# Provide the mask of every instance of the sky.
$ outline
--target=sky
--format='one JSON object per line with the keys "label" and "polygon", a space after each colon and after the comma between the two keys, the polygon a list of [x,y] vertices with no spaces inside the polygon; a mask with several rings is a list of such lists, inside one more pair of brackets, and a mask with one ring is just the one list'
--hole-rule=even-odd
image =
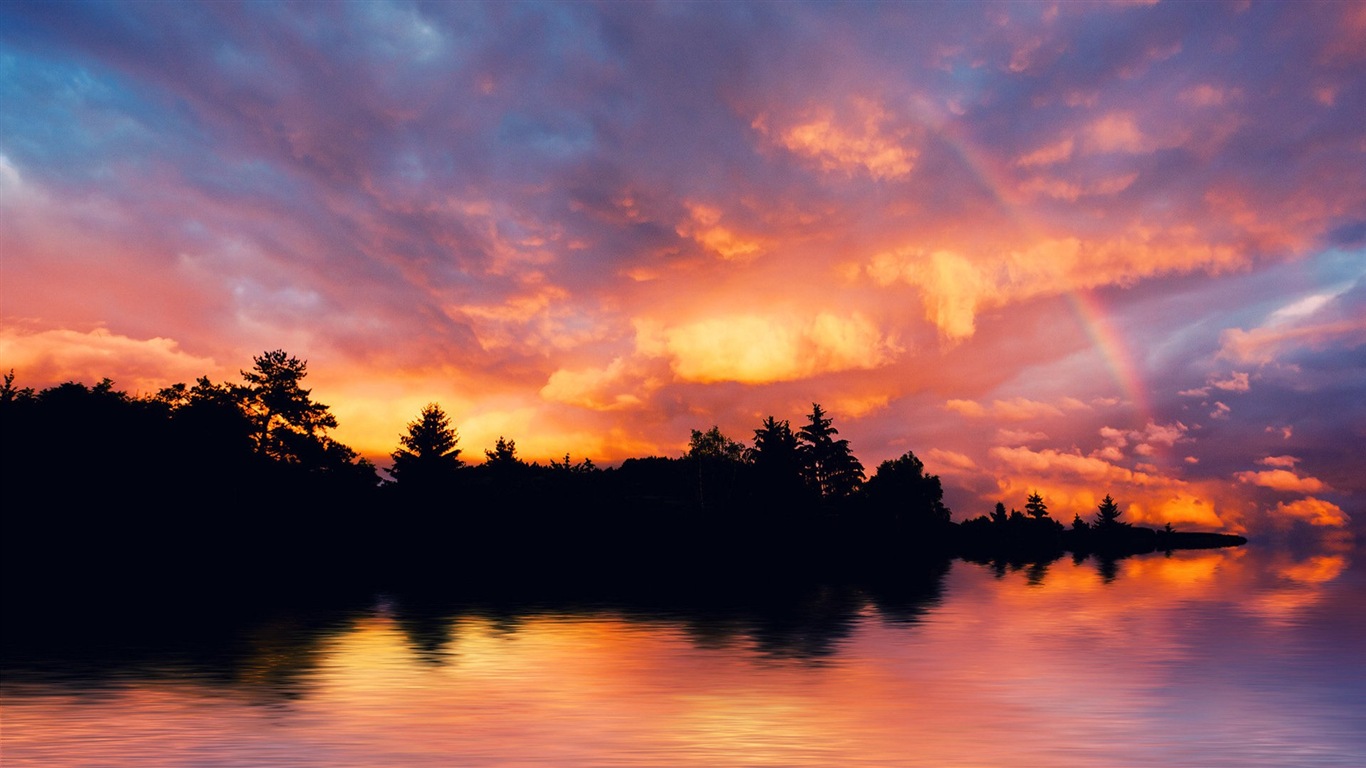
{"label": "sky", "polygon": [[381,464],[426,402],[450,413],[467,459],[509,436],[524,458],[587,457],[604,466],[637,455],[682,455],[691,430],[714,425],[747,444],[765,415],[800,423],[819,402],[868,469],[911,450],[940,478],[958,520],[1041,491],[1056,517],[1087,516],[1111,492],[1133,522],[1343,540],[1366,525],[1366,3],[346,3],[4,3],[0,8],[0,362],[21,387],[110,378],[132,394],[199,377],[236,381],[255,355],[278,347],[307,360],[313,394],[340,419],[335,436]]}

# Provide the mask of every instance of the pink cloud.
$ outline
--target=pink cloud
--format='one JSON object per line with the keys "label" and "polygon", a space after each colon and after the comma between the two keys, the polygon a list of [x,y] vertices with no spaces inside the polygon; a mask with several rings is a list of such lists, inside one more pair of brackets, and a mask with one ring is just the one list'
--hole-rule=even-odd
{"label": "pink cloud", "polygon": [[1214,387],[1222,390],[1234,392],[1245,392],[1250,389],[1249,374],[1244,372],[1233,372],[1229,378],[1224,380],[1213,380],[1209,383]]}
{"label": "pink cloud", "polygon": [[1293,470],[1296,464],[1301,460],[1296,457],[1287,455],[1269,456],[1259,459],[1257,463],[1267,466],[1283,468],[1284,469]]}

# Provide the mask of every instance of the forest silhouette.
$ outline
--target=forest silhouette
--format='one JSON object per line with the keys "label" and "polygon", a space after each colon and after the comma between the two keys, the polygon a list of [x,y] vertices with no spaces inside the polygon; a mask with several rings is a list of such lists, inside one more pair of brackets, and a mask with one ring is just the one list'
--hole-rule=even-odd
{"label": "forest silhouette", "polygon": [[980,562],[1045,564],[1068,553],[1104,562],[1143,552],[1238,545],[1246,539],[1223,534],[1155,530],[1126,523],[1118,503],[1107,495],[1090,521],[1077,516],[1068,527],[1051,517],[1039,493],[1028,497],[1023,514],[998,503],[992,513],[954,524],[939,481],[911,451],[877,466],[870,477],[819,403],[797,427],[772,415],[760,422],[748,446],[712,427],[693,431],[684,456],[631,458],[610,469],[570,455],[544,464],[522,460],[513,437],[501,437],[473,464],[466,462],[457,429],[438,403],[427,404],[397,438],[389,478],[332,436],[336,418],[304,386],[307,363],[280,349],[258,355],[237,384],[200,379],[139,397],[116,389],[108,378],[92,386],[69,382],[39,391],[17,388],[11,371],[0,389],[0,488],[5,500],[0,536],[7,602],[52,584],[141,585],[225,594],[257,588],[483,582],[532,587],[566,583],[603,588],[623,580],[664,591],[757,581],[868,580],[889,584],[915,563],[937,563],[956,556]]}

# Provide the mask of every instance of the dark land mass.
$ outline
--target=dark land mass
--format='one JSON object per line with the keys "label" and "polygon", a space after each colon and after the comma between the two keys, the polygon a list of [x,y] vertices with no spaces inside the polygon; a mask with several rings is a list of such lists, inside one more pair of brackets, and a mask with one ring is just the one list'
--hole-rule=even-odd
{"label": "dark land mass", "polygon": [[98,647],[146,648],[141,627],[157,638],[230,634],[221,624],[256,626],[270,617],[324,615],[321,632],[379,594],[403,595],[403,606],[437,606],[436,616],[594,607],[630,616],[678,615],[705,634],[735,631],[795,655],[818,655],[864,605],[910,621],[932,603],[955,556],[997,568],[1044,568],[1059,557],[1092,558],[1109,581],[1119,558],[1150,552],[1242,545],[1242,536],[1141,528],[1121,521],[1122,512],[1108,495],[1091,522],[1076,517],[1069,528],[1050,518],[1043,498],[1032,494],[1023,513],[998,506],[991,514],[954,524],[939,482],[912,452],[879,465],[870,478],[818,404],[798,430],[770,416],[760,425],[749,448],[712,429],[694,432],[685,457],[638,457],[606,470],[569,457],[544,465],[520,460],[513,440],[501,439],[472,467],[459,458],[458,435],[438,406],[429,405],[399,438],[390,480],[328,435],[336,420],[301,387],[305,364],[279,351],[263,354],[238,385],[201,380],[138,398],[101,384],[68,383],[39,392],[16,388],[11,374],[0,389],[0,619],[6,660],[34,659],[34,649]]}

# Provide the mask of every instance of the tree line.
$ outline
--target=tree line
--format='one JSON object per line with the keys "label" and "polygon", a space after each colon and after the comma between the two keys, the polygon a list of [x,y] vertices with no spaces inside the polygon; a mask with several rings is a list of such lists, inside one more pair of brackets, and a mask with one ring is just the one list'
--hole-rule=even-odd
{"label": "tree line", "polygon": [[73,381],[38,391],[16,387],[13,371],[0,384],[0,486],[6,498],[4,551],[32,560],[35,552],[57,547],[65,560],[170,563],[197,568],[206,556],[239,571],[325,556],[340,560],[422,558],[450,564],[453,551],[477,561],[489,541],[527,561],[572,560],[589,551],[615,562],[636,557],[642,565],[674,557],[678,564],[703,552],[734,563],[774,557],[800,564],[898,557],[911,550],[960,551],[1150,548],[1156,543],[1138,539],[1108,495],[1093,524],[1076,519],[1070,531],[1051,519],[1041,496],[1031,495],[1023,512],[996,512],[955,526],[944,502],[941,482],[912,451],[879,464],[870,476],[819,403],[797,425],[770,415],[757,426],[748,445],[714,427],[692,431],[684,456],[629,458],[616,467],[600,468],[587,458],[529,462],[518,456],[515,439],[501,436],[476,465],[465,462],[458,432],[438,403],[427,404],[398,437],[388,478],[331,434],[337,418],[304,387],[308,363],[279,349],[256,355],[239,382],[215,382],[206,377],[138,397],[116,389],[108,378],[90,387]]}

